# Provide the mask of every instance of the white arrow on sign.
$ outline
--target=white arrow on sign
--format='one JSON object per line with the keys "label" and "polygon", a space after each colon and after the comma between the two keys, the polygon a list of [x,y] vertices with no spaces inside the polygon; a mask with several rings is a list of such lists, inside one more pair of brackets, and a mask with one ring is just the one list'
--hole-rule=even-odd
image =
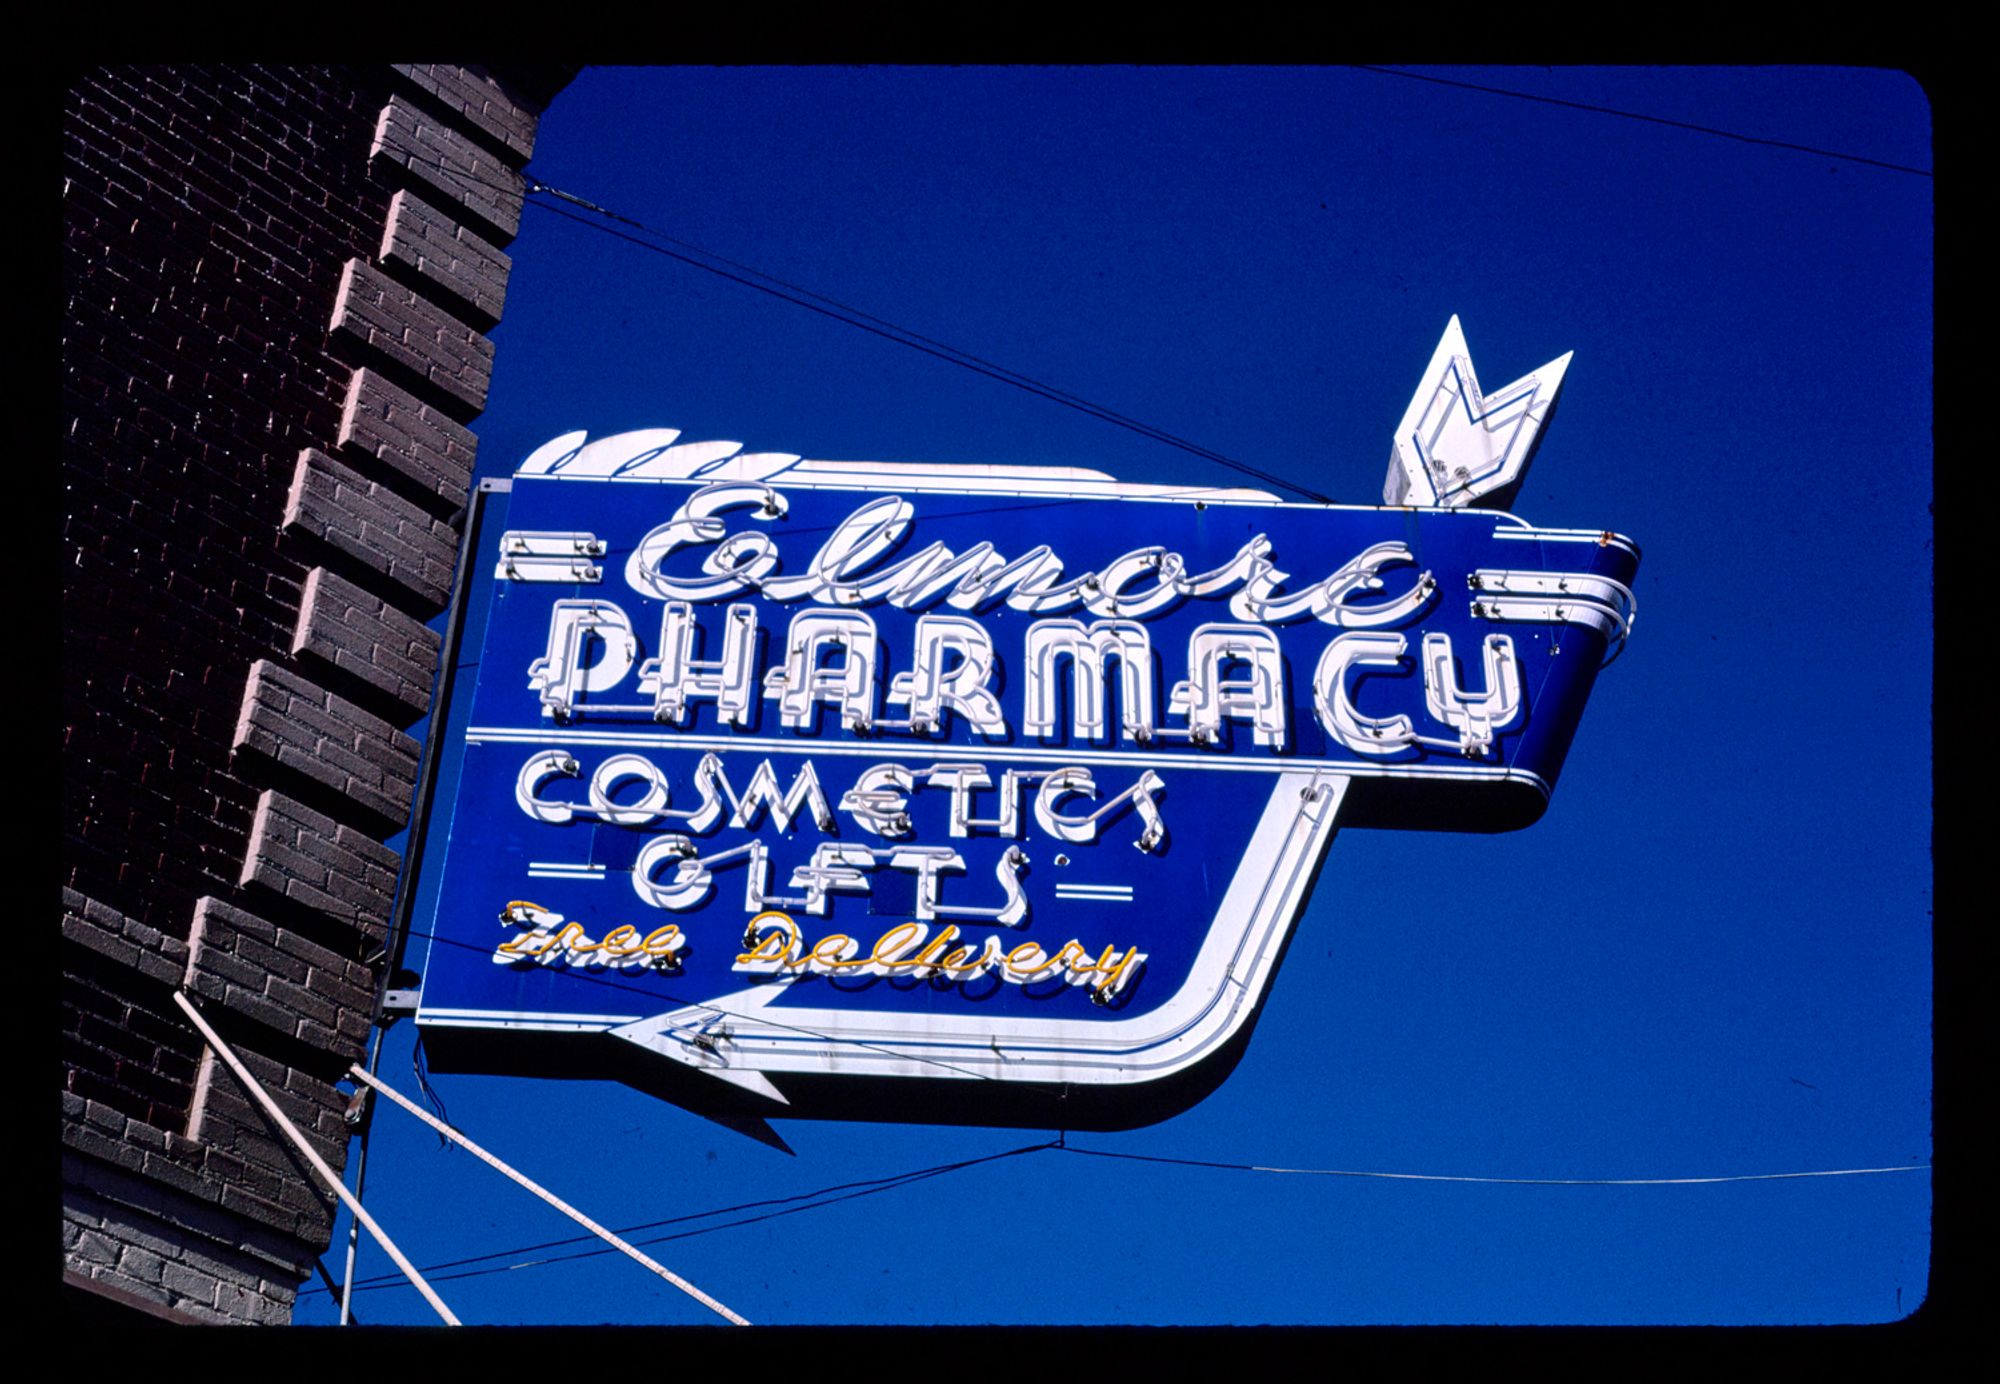
{"label": "white arrow on sign", "polygon": [[1036,1018],[988,1018],[976,1014],[869,1012],[771,1005],[792,987],[782,980],[607,1029],[609,1034],[779,1102],[790,1103],[764,1073],[815,1073],[1107,1084],[1155,1080],[1195,1065],[1232,1037],[1255,1011],[1305,899],[1314,870],[1331,842],[1349,778],[1304,770],[1281,773],[1184,983],[1166,1002],[1133,1017],[1090,1021]]}
{"label": "white arrow on sign", "polygon": [[1573,354],[1569,352],[1491,394],[1481,393],[1458,317],[1454,314],[1395,433],[1384,493],[1385,503],[1397,506],[1506,508],[1511,504],[1523,480]]}
{"label": "white arrow on sign", "polygon": [[733,1059],[735,1028],[782,993],[784,986],[752,987],[706,1004],[696,1004],[610,1029],[611,1035],[786,1105],[790,1103],[761,1073]]}

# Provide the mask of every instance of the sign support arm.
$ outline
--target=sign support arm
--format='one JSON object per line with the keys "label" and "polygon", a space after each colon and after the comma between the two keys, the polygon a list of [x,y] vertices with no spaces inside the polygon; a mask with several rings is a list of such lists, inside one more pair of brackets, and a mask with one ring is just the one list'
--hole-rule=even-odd
{"label": "sign support arm", "polygon": [[737,1326],[751,1324],[744,1318],[677,1275],[471,1140],[452,1126],[434,1116],[356,1064],[350,1067],[349,1075],[381,1093],[445,1137],[452,1140],[613,1247]]}
{"label": "sign support arm", "polygon": [[364,1225],[447,1325],[462,1324],[349,1190],[239,1060],[233,1050],[208,1023],[182,991],[176,990],[172,997],[273,1123],[289,1138],[312,1167],[347,1206],[358,1222]]}

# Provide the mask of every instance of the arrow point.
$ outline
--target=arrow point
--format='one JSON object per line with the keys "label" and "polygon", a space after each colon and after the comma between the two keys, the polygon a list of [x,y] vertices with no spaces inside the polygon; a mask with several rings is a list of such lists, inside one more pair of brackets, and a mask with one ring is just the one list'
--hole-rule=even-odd
{"label": "arrow point", "polygon": [[705,1033],[719,1021],[759,1010],[771,1002],[782,987],[769,986],[747,990],[715,1004],[695,1005],[607,1030],[609,1035],[781,1104],[789,1105],[789,1101],[763,1074],[746,1067],[729,1067]]}
{"label": "arrow point", "polygon": [[1574,353],[1570,351],[1499,390],[1481,391],[1458,316],[1453,314],[1392,440],[1392,456],[1382,495],[1388,505],[1506,508],[1518,492],[1540,441],[1541,431]]}
{"label": "arrow point", "polygon": [[1434,353],[1431,364],[1426,373],[1426,380],[1454,357],[1465,357],[1469,359],[1470,354],[1458,316],[1454,314],[1450,319]]}

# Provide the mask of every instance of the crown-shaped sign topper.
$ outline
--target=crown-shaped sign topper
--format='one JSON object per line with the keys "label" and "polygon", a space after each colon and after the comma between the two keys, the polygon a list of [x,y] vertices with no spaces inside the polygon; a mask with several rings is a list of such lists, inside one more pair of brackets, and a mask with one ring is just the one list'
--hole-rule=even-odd
{"label": "crown-shaped sign topper", "polygon": [[1453,315],[1395,432],[1384,494],[1385,503],[1400,506],[1509,509],[1515,500],[1554,406],[1573,353],[1567,353],[1491,394],[1481,392],[1457,315]]}

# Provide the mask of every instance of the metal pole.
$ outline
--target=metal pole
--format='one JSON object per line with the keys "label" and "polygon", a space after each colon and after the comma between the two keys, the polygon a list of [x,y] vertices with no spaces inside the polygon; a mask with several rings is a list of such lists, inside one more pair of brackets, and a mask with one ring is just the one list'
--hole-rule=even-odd
{"label": "metal pole", "polygon": [[452,1126],[440,1120],[358,1066],[349,1068],[352,1076],[378,1091],[446,1137],[458,1143],[474,1155],[640,1264],[736,1325],[751,1325],[747,1320],[663,1266],[618,1236],[484,1149]]}
{"label": "metal pole", "polygon": [[[435,770],[443,742],[439,722],[448,714],[466,615],[466,601],[475,567],[475,550],[488,492],[483,482],[475,482],[469,496],[438,675],[431,706],[431,721],[419,767],[411,826],[405,842],[404,860],[411,863],[399,880],[384,948],[383,973],[378,983],[368,1068],[371,1073],[378,1067],[385,1026],[384,999],[402,960],[415,891],[415,862],[419,860],[435,786]],[[339,1326],[349,1325],[359,1231],[358,1220],[350,1225],[341,1293]],[[372,1122],[365,1122],[356,1161],[354,1194],[358,1201],[364,1188]]]}
{"label": "metal pole", "polygon": [[[351,1220],[340,1292],[340,1311],[338,1326],[352,1325],[351,1298],[360,1229],[359,1220]],[[372,1122],[364,1118],[355,1165],[355,1197],[359,1200],[365,1185],[366,1165]],[[371,1071],[378,1066],[384,1028],[378,1019],[372,1030],[368,1066]]]}
{"label": "metal pole", "polygon": [[446,1323],[453,1326],[462,1324],[345,1186],[341,1180],[249,1072],[231,1048],[209,1024],[182,991],[176,990],[172,997],[269,1118],[288,1137],[314,1169],[372,1235]]}

